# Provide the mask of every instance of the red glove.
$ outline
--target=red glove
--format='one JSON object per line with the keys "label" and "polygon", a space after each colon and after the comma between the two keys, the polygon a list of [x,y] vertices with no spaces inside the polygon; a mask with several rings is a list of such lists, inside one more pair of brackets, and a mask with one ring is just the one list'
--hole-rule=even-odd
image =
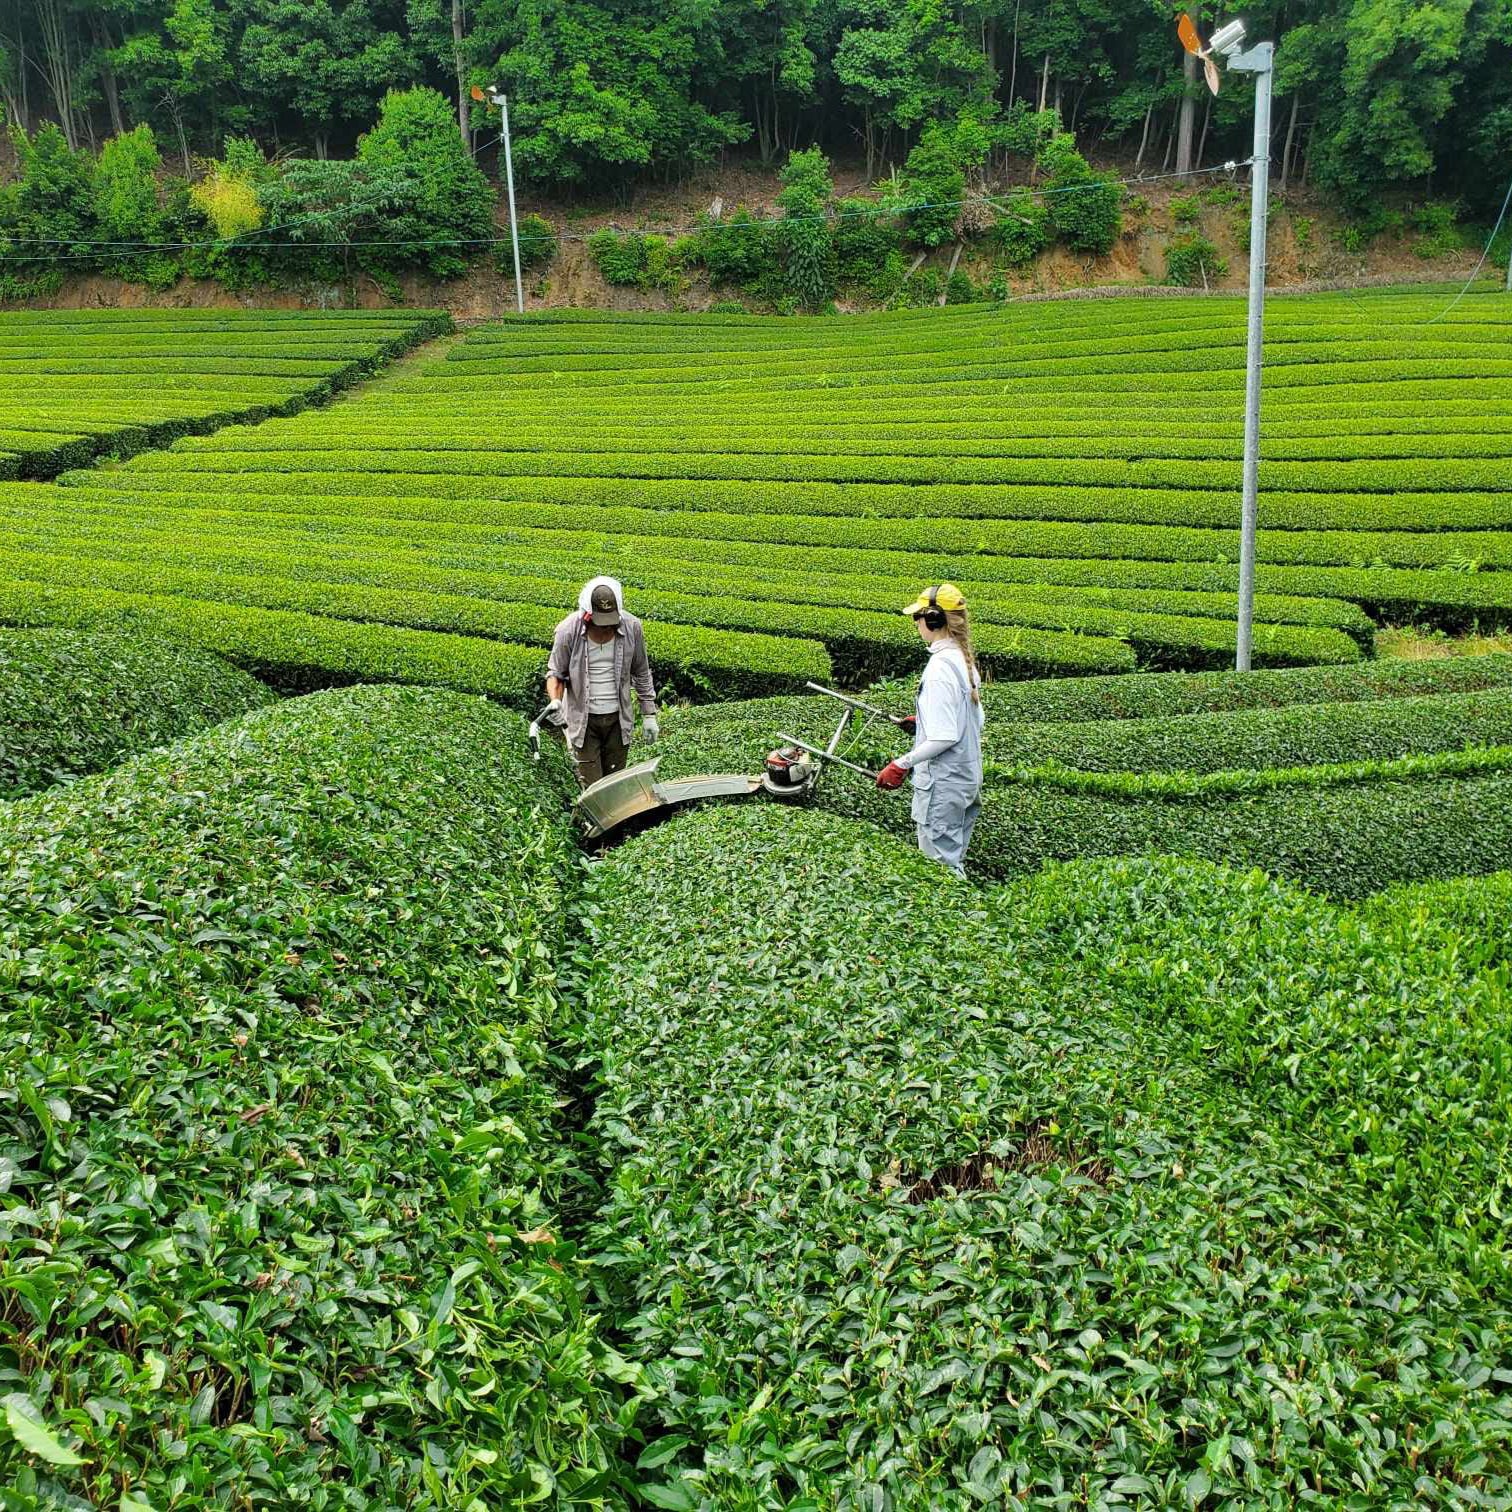
{"label": "red glove", "polygon": [[877,775],[876,786],[881,790],[896,790],[902,786],[908,774],[908,769],[904,767],[897,761],[892,761]]}
{"label": "red glove", "polygon": [[909,735],[917,734],[917,718],[914,714],[894,719],[895,725]]}

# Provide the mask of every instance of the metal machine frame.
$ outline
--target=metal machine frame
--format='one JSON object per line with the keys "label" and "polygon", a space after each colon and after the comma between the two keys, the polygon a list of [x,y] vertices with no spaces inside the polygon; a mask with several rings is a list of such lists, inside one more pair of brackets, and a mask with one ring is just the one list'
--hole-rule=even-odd
{"label": "metal machine frame", "polygon": [[[798,801],[814,793],[824,764],[836,764],[874,781],[877,774],[840,754],[841,746],[858,715],[865,715],[846,749],[852,748],[878,718],[896,726],[903,721],[851,696],[809,681],[807,689],[834,699],[845,706],[827,746],[820,748],[781,731],[777,737],[784,743],[768,754],[765,770],[758,774],[713,773],[658,780],[659,756],[603,778],[581,792],[573,805],[584,822],[586,839],[598,839],[633,817],[706,799],[752,797],[760,791],[781,801]],[[529,736],[534,758],[539,759],[543,711],[529,726]]]}

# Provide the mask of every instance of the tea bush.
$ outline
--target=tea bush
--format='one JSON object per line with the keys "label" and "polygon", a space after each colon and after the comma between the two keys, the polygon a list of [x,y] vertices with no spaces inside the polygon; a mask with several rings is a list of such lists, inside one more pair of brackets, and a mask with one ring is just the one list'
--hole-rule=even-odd
{"label": "tea bush", "polygon": [[[187,434],[208,432],[237,420],[250,422],[299,411],[366,376],[423,340],[451,328],[449,316],[427,311],[349,312],[179,311],[135,310],[0,312],[0,430],[0,475],[45,478],[104,454],[123,457]],[[109,181],[114,195],[137,192],[124,168]],[[4,452],[17,459],[7,471]]]}
{"label": "tea bush", "polygon": [[113,765],[124,757],[191,734],[273,701],[272,691],[215,656],[167,641],[53,630],[0,630],[0,798],[14,798]]}
{"label": "tea bush", "polygon": [[[1338,896],[1359,897],[1399,883],[1497,870],[1512,844],[1512,704],[1512,659],[1491,657],[1406,671],[1393,666],[1198,675],[1178,674],[987,686],[987,790],[971,853],[972,865],[991,877],[1031,873],[1050,861],[1099,856],[1165,853],[1264,869]],[[675,714],[668,722],[662,771],[736,770],[756,764],[781,731],[823,746],[835,726],[836,705],[810,697]],[[879,793],[840,771],[820,787],[815,802],[906,835],[912,832],[906,799]],[[903,738],[874,725],[850,755],[875,769],[906,747]],[[909,708],[910,689],[883,692],[900,714]]]}
{"label": "tea bush", "polygon": [[[1233,656],[1244,339],[1242,300],[1225,297],[967,305],[830,319],[555,310],[485,326],[343,408],[181,442],[108,473],[71,474],[66,497],[0,486],[0,535],[15,576],[78,591],[135,591],[400,626],[411,633],[538,645],[583,578],[606,569],[647,594],[663,660],[701,697],[773,691],[772,671],[802,662],[848,678],[902,670],[912,652],[897,608],[928,582],[960,581],[972,597],[998,675],[1215,667]],[[1376,621],[1482,628],[1512,619],[1512,422],[1506,312],[1493,296],[1467,295],[1445,319],[1437,296],[1369,292],[1278,300],[1269,318],[1257,652],[1264,664],[1353,661],[1371,653]],[[234,382],[243,405],[275,404],[329,353],[285,345],[253,387],[228,371],[263,342],[220,331],[227,355],[165,375],[175,331],[145,316],[140,358],[109,352],[110,333],[75,329],[66,355],[37,345],[38,323],[23,320],[13,394],[44,376],[54,408],[0,421],[0,448],[20,471],[37,452],[78,444],[55,430],[60,403],[84,402],[101,362],[181,391]],[[820,261],[838,278],[848,236],[860,265],[892,240],[879,215],[812,220],[797,207],[827,196],[823,159],[800,155],[790,167],[793,213],[766,235],[767,252],[784,255],[786,231],[818,226],[831,245]],[[940,297],[940,268],[895,295],[901,303]],[[668,278],[695,249],[663,242]],[[738,254],[747,238],[736,217],[705,248],[725,236]],[[902,277],[892,246],[883,271]]]}
{"label": "tea bush", "polygon": [[640,1493],[657,1506],[852,1505],[952,1508],[1003,1500],[1285,1505],[1320,1498],[1404,1505],[1467,1485],[1493,1499],[1507,1490],[1506,1237],[1496,1214],[1507,1198],[1506,983],[1487,972],[1467,982],[1438,937],[1405,936],[1389,958],[1357,919],[1262,879],[1179,862],[1125,861],[1054,869],[1029,884],[984,894],[844,820],[751,807],[685,818],[629,843],[594,871],[582,958],[597,1095],[594,1125],[612,1161],[594,1244],[626,1297],[626,1347],[655,1385]]}
{"label": "tea bush", "polygon": [[502,1504],[550,1495],[582,1501],[613,1485],[610,1456],[640,1375],[600,1339],[581,1261],[561,1235],[557,1210],[574,1172],[548,1041],[563,1031],[554,970],[573,849],[554,782],[506,753],[524,749],[524,723],[478,699],[425,690],[357,688],[263,710],[57,794],[19,800],[0,813],[0,955],[8,963],[0,1007],[5,1189],[0,1207],[11,1434],[22,1417],[39,1426],[0,1444],[0,1478],[21,1497],[162,1506],[236,1500],[333,1506]]}

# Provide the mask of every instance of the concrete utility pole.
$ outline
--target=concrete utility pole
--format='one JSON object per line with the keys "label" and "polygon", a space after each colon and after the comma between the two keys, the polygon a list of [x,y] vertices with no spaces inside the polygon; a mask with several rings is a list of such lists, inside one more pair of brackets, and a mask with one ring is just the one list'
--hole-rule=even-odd
{"label": "concrete utility pole", "polygon": [[500,107],[502,119],[502,136],[505,164],[510,227],[518,312],[524,314],[524,306],[512,161],[512,150],[507,97],[503,92],[491,92],[491,101]]}
{"label": "concrete utility pole", "polygon": [[1256,78],[1252,171],[1250,268],[1249,272],[1247,357],[1238,622],[1235,666],[1238,671],[1250,670],[1252,653],[1258,488],[1264,296],[1267,256],[1269,156],[1274,46],[1266,41],[1227,59],[1230,71],[1253,72]]}

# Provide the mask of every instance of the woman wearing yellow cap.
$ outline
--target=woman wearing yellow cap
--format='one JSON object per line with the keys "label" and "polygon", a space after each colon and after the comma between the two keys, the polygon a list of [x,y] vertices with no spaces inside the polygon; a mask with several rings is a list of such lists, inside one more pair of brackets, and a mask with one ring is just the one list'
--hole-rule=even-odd
{"label": "woman wearing yellow cap", "polygon": [[980,808],[983,775],[981,683],[970,638],[964,595],[953,583],[928,588],[906,608],[928,647],[929,659],[919,688],[913,725],[915,744],[910,751],[888,764],[877,777],[878,788],[898,789],[911,771],[913,784],[912,814],[921,851],[964,877],[964,858]]}

